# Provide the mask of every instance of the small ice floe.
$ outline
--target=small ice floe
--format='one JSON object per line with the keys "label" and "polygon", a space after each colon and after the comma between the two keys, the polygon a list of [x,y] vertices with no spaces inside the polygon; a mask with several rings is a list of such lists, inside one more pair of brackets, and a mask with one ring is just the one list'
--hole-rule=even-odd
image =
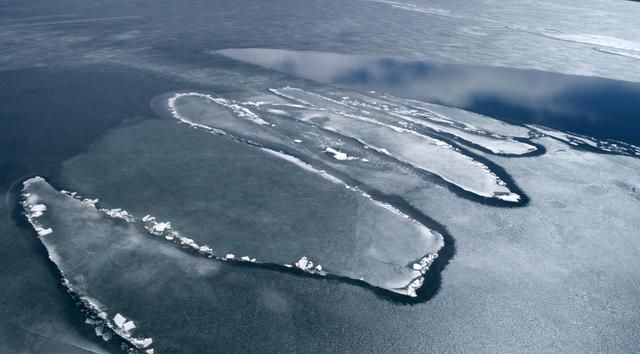
{"label": "small ice floe", "polygon": [[244,256],[240,258],[242,259],[240,260],[250,262],[255,262],[256,260],[256,258],[252,258],[248,256]]}
{"label": "small ice floe", "polygon": [[128,222],[134,222],[135,218],[125,210],[118,208],[114,209],[100,209],[104,212],[111,217],[124,220]]}
{"label": "small ice floe", "polygon": [[358,159],[357,157],[349,156],[345,153],[330,147],[326,147],[324,151],[332,156],[334,159],[342,161],[350,160],[354,160]]}
{"label": "small ice floe", "polygon": [[302,143],[303,141],[299,139],[294,139],[293,141],[296,143]]}
{"label": "small ice floe", "polygon": [[235,255],[230,253],[228,254],[226,254],[223,258],[223,260],[231,260],[235,259]]}

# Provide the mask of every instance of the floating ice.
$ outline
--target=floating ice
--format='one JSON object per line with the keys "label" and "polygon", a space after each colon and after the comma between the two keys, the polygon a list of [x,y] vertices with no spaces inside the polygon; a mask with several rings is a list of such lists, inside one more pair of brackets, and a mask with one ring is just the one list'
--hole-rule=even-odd
{"label": "floating ice", "polygon": [[[178,93],[170,97],[169,111],[172,116],[194,127],[223,134],[230,133],[239,140],[251,144],[261,145],[270,144],[286,144],[306,155],[314,153],[308,150],[316,144],[324,144],[323,150],[337,161],[359,160],[327,142],[337,142],[343,145],[348,144],[350,149],[368,149],[388,156],[387,164],[397,164],[397,169],[406,169],[404,163],[416,168],[415,174],[420,175],[426,171],[434,174],[446,181],[464,190],[483,197],[499,199],[508,202],[519,202],[522,198],[484,164],[464,154],[452,144],[405,126],[408,121],[420,122],[418,118],[388,113],[373,115],[358,107],[356,103],[346,104],[318,94],[289,87],[271,90],[275,95],[262,97],[271,100],[259,105],[251,104],[258,109],[267,109],[270,104],[282,105],[282,98],[294,100],[298,107],[285,112],[287,117],[294,118],[312,126],[297,125],[295,135],[308,132],[304,139],[310,143],[307,147],[289,143],[293,138],[286,137],[293,128],[292,123],[274,116],[269,117],[270,122],[277,119],[277,123],[261,125],[265,128],[243,124],[230,113],[215,107],[220,99],[212,96],[195,93]],[[449,133],[457,132],[476,144],[483,145],[487,150],[516,155],[533,151],[536,147],[504,137],[470,132],[445,125],[440,129]],[[358,141],[360,145],[335,140],[335,133]],[[369,162],[374,155],[363,153],[360,162]],[[380,110],[391,110],[394,105],[382,104]],[[399,117],[405,125],[396,125]],[[411,109],[397,109],[401,113]]]}
{"label": "floating ice", "polygon": [[126,321],[126,318],[119,313],[117,313],[113,318],[114,323],[119,327],[122,328]]}
{"label": "floating ice", "polygon": [[343,161],[350,160],[354,160],[358,159],[357,157],[349,156],[345,153],[335,149],[331,147],[327,147],[324,151],[330,154],[337,160]]}

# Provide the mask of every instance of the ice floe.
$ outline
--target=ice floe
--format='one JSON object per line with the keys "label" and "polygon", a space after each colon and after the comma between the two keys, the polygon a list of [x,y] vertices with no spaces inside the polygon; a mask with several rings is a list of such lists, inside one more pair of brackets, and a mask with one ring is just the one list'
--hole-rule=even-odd
{"label": "ice floe", "polygon": [[[69,272],[74,270],[76,266],[60,254],[63,250],[57,246],[57,240],[43,241],[47,248],[50,258],[58,267],[63,277],[63,284],[68,292],[76,296],[80,304],[89,313],[90,317],[86,319],[85,323],[94,326],[95,334],[105,341],[109,341],[115,333],[125,341],[131,344],[133,348],[142,349],[148,348],[154,341],[150,338],[134,336],[132,332],[136,329],[135,323],[118,312],[110,318],[104,307],[100,302],[85,291],[82,281],[71,274],[69,278],[65,277]],[[41,237],[53,233],[52,227],[44,228],[38,219],[49,219],[45,213],[50,209],[44,204],[30,204],[50,196],[49,202],[57,204],[76,203],[75,208],[91,212],[99,212],[96,208],[97,199],[81,199],[77,194],[65,191],[61,192],[56,191],[40,177],[35,177],[23,182],[22,202],[26,217]],[[124,219],[130,222],[135,222],[134,217],[120,209],[99,209],[106,216],[117,219]]]}

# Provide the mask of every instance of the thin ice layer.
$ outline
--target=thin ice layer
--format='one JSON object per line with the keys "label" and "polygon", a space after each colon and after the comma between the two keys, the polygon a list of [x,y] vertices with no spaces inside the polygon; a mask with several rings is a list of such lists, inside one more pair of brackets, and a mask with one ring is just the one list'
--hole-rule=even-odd
{"label": "thin ice layer", "polygon": [[[321,170],[283,153],[238,142],[225,136],[213,135],[168,121],[150,121],[135,125],[127,126],[108,135],[107,139],[87,153],[67,162],[64,169],[65,182],[87,195],[99,196],[105,208],[126,210],[133,215],[142,216],[150,214],[163,224],[163,231],[169,226],[200,245],[207,245],[217,255],[247,256],[261,263],[293,264],[304,255],[321,266],[325,272],[355,279],[361,279],[378,287],[408,294],[408,285],[422,276],[422,272],[413,268],[413,264],[442,248],[442,236],[396,210],[384,201],[376,201],[364,192]],[[126,153],[135,147],[140,152],[134,156]]]}

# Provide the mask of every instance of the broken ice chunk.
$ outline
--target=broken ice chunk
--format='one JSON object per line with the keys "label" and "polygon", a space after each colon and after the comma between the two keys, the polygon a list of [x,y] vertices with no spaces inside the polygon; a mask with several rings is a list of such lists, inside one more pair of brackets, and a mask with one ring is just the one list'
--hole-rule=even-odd
{"label": "broken ice chunk", "polygon": [[144,339],[137,338],[133,338],[132,340],[133,344],[140,348],[146,348],[150,346],[153,342],[153,339],[151,338],[142,338]]}
{"label": "broken ice chunk", "polygon": [[85,198],[87,199],[83,199],[82,202],[83,203],[86,205],[93,207],[99,202],[99,199],[93,199]]}
{"label": "broken ice chunk", "polygon": [[153,230],[158,233],[162,233],[166,230],[170,230],[171,228],[171,223],[169,222],[161,222],[154,225],[153,226]]}
{"label": "broken ice chunk", "polygon": [[416,290],[420,288],[423,285],[424,279],[423,277],[419,277],[411,282],[407,288],[407,292],[406,290],[407,295],[413,297],[417,297],[417,295]]}
{"label": "broken ice chunk", "polygon": [[333,156],[334,159],[341,161],[349,160],[353,160],[357,159],[357,157],[349,156],[345,153],[330,147],[326,147],[324,151],[329,154]]}
{"label": "broken ice chunk", "polygon": [[213,250],[209,247],[205,245],[203,246],[202,246],[198,249],[200,253],[208,254],[212,254],[213,252]]}
{"label": "broken ice chunk", "polygon": [[117,313],[113,318],[114,323],[121,329],[126,321],[126,318],[119,313]]}
{"label": "broken ice chunk", "polygon": [[302,270],[307,271],[311,270],[312,269],[314,265],[312,261],[309,260],[306,256],[302,256],[295,264],[296,267]]}
{"label": "broken ice chunk", "polygon": [[46,228],[48,229],[41,228],[37,228],[36,230],[39,236],[44,236],[52,233],[53,232],[52,228]]}
{"label": "broken ice chunk", "polygon": [[135,328],[137,328],[136,327],[133,321],[129,321],[125,323],[124,322],[123,328],[125,331],[129,331]]}
{"label": "broken ice chunk", "polygon": [[112,338],[113,334],[111,331],[105,331],[102,333],[102,337],[104,341],[108,341]]}
{"label": "broken ice chunk", "polygon": [[47,208],[45,205],[41,204],[37,204],[30,207],[30,214],[32,218],[37,218],[43,215],[43,212],[47,210]]}
{"label": "broken ice chunk", "polygon": [[131,222],[135,221],[135,218],[125,210],[118,208],[114,209],[102,209],[106,214],[113,218],[121,219],[127,221],[127,222]]}

